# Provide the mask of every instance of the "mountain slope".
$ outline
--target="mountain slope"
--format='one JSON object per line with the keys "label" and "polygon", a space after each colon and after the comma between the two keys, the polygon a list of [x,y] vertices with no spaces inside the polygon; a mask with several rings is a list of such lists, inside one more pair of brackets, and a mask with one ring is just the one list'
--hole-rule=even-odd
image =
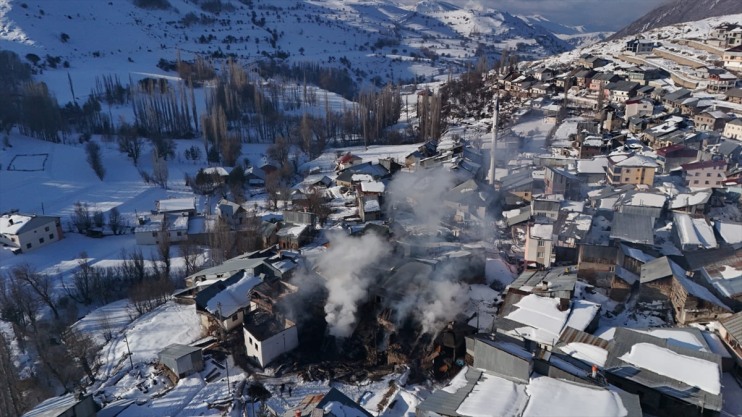
{"label": "mountain slope", "polygon": [[[39,57],[42,64],[50,57],[57,62],[57,69],[48,64],[41,68],[43,78],[56,86],[65,86],[68,71],[77,89],[86,93],[98,74],[115,74],[126,80],[131,74],[143,73],[164,75],[164,71],[156,67],[159,60],[174,61],[178,55],[186,61],[197,55],[219,59],[230,55],[245,66],[271,59],[290,64],[307,62],[343,69],[360,85],[426,79],[468,67],[482,53],[495,60],[503,49],[509,49],[524,59],[533,59],[571,50],[572,46],[540,26],[531,24],[510,14],[493,10],[468,10],[449,3],[427,0],[413,5],[387,0],[245,0],[236,1],[166,0],[170,7],[165,9],[142,9],[134,5],[151,2],[142,0],[0,0],[0,49],[13,50],[23,57],[32,54]],[[65,88],[57,95],[66,96]]]}
{"label": "mountain slope", "polygon": [[675,0],[668,4],[659,7],[653,10],[643,17],[639,19],[617,32],[608,39],[611,40],[633,35],[652,29],[679,23],[702,20],[711,17],[729,15],[742,13],[742,0]]}

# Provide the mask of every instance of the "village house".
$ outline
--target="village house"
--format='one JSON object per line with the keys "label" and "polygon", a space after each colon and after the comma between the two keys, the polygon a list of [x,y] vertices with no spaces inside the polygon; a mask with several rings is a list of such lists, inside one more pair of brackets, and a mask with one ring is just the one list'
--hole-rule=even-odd
{"label": "village house", "polygon": [[616,245],[604,246],[593,243],[579,245],[578,264],[578,278],[583,279],[591,285],[601,288],[610,288],[613,277],[615,273],[616,259],[618,249]]}
{"label": "village house", "polygon": [[722,58],[725,68],[735,71],[739,71],[742,70],[742,44],[731,48],[724,51]]}
{"label": "village house", "polygon": [[715,111],[707,111],[700,113],[694,117],[695,126],[697,130],[708,131],[722,130],[724,127],[729,117],[726,113],[717,110]]}
{"label": "village house", "polygon": [[175,381],[190,374],[204,370],[204,363],[202,349],[197,347],[179,344],[171,344],[158,353],[158,362],[169,370],[174,377]]}
{"label": "village house", "polygon": [[665,77],[666,73],[662,70],[658,68],[648,67],[633,67],[627,70],[627,74],[629,81],[636,82],[642,86],[646,86],[651,81]]}
{"label": "village house", "polygon": [[606,85],[604,93],[607,98],[612,102],[617,103],[623,103],[625,102],[635,95],[635,91],[639,88],[640,84],[630,81],[620,80]]}
{"label": "village house", "polygon": [[655,41],[648,39],[639,39],[635,38],[626,42],[625,51],[627,52],[631,52],[638,55],[642,55],[651,53],[656,46]]}
{"label": "village house", "polygon": [[12,212],[0,215],[0,244],[13,248],[13,252],[27,252],[60,240],[63,236],[60,218],[55,216],[40,216],[33,214],[24,214],[16,212]]}
{"label": "village house", "polygon": [[696,160],[698,156],[698,150],[690,148],[683,144],[674,144],[657,149],[657,162],[661,173],[668,173],[673,170],[680,167],[683,164],[692,162]]}
{"label": "village house", "polygon": [[610,228],[609,238],[616,241],[646,245],[650,245],[654,244],[654,230],[655,218],[651,216],[639,214],[614,212],[612,222]]}
{"label": "village house", "polygon": [[669,210],[686,213],[693,215],[702,215],[706,212],[707,206],[712,195],[712,189],[703,189],[697,191],[686,193],[680,193],[672,197],[669,204]]}
{"label": "village house", "polygon": [[596,72],[591,69],[582,69],[575,74],[575,78],[576,84],[580,89],[588,88],[592,79]]}
{"label": "village house", "polygon": [[684,100],[692,96],[692,92],[684,88],[681,88],[677,90],[666,94],[661,98],[663,106],[671,112],[677,110],[679,110]]}
{"label": "village house", "polygon": [[712,227],[703,216],[694,217],[689,214],[680,212],[673,212],[673,222],[672,237],[674,242],[679,249],[683,251],[691,251],[703,249],[713,249],[719,247]]}
{"label": "village house", "polygon": [[245,315],[243,326],[244,341],[248,358],[263,368],[280,356],[293,350],[299,346],[298,331],[295,323],[279,315],[260,309],[255,309]]}
{"label": "village house", "polygon": [[599,68],[605,66],[611,62],[607,60],[590,54],[584,54],[578,59],[577,64],[585,68],[592,69]]}
{"label": "village house", "polygon": [[341,171],[346,169],[352,166],[362,164],[362,158],[352,154],[350,151],[346,153],[341,155],[337,158],[336,163],[336,170]]}
{"label": "village house", "polygon": [[553,227],[553,240],[554,262],[561,265],[568,264],[576,264],[578,260],[579,246],[584,240],[590,229],[592,219],[591,215],[578,212],[561,211]]}
{"label": "village house", "polygon": [[[705,350],[691,349],[668,340],[625,328],[616,328],[604,366],[607,382],[616,387],[639,396],[643,412],[662,417],[718,416],[722,408],[721,377],[721,360],[719,356]],[[673,371],[672,368],[686,370],[682,373]]]}
{"label": "village house", "polygon": [[[732,244],[720,248],[716,250],[700,251],[686,255],[686,260],[692,270],[696,272],[695,278],[718,297],[737,310],[742,308],[742,271],[742,253],[738,248],[739,244]],[[728,223],[718,230],[721,239],[728,239],[734,241],[740,239],[739,235],[733,234],[740,231],[739,225]]]}
{"label": "village house", "polygon": [[234,230],[238,229],[241,225],[246,224],[247,216],[248,214],[246,209],[240,204],[230,201],[225,198],[223,198],[216,203],[216,214]]}
{"label": "village house", "polygon": [[504,193],[506,205],[511,206],[529,202],[533,199],[534,185],[534,180],[532,172],[527,169],[522,171],[509,175],[502,179],[500,187],[500,191]]}
{"label": "village house", "polygon": [[283,216],[283,221],[280,228],[277,233],[278,245],[283,249],[292,249],[296,250],[310,242],[316,228],[317,222],[317,216],[312,213],[297,211],[284,211]]}
{"label": "village house", "polygon": [[714,69],[709,69],[707,91],[714,93],[724,92],[734,88],[738,81],[738,77],[724,70],[713,68]]}
{"label": "village house", "polygon": [[725,137],[742,141],[742,118],[737,118],[726,123],[723,132],[723,136]]}
{"label": "village house", "polygon": [[187,215],[187,211],[181,212],[177,211],[172,213],[155,214],[138,219],[140,224],[134,229],[135,240],[138,245],[157,245],[163,242],[167,241],[171,243],[176,243],[188,240],[189,221],[190,219]]}
{"label": "village house", "polygon": [[229,278],[218,280],[205,287],[200,288],[194,298],[196,311],[200,319],[202,327],[208,334],[214,334],[218,335],[222,332],[228,332],[238,327],[243,323],[245,311],[250,305],[250,290],[262,282],[261,277],[245,272],[237,272]]}
{"label": "village house", "polygon": [[686,324],[699,321],[708,321],[717,319],[727,317],[733,313],[731,309],[705,287],[693,281],[686,276],[673,276],[673,280],[671,294],[671,302],[673,306],[675,319],[678,324]]}
{"label": "village house", "polygon": [[738,104],[742,104],[742,88],[732,88],[734,89],[727,90],[725,94],[726,101],[728,101],[731,103]]}
{"label": "village house", "polygon": [[158,200],[155,202],[156,212],[158,214],[179,214],[189,216],[196,215],[196,205],[195,198],[178,198]]}
{"label": "village house", "polygon": [[561,195],[555,194],[551,194],[542,197],[534,198],[530,206],[533,217],[537,219],[541,217],[548,218],[552,220],[556,220],[559,214],[564,197]]}
{"label": "village house", "polygon": [[534,223],[528,226],[526,235],[525,252],[524,257],[527,263],[535,267],[542,267],[547,268],[551,266],[554,260],[553,245],[553,224]]}
{"label": "village house", "polygon": [[569,197],[579,193],[579,182],[577,176],[563,168],[547,167],[545,171],[544,181],[545,185],[545,192],[547,195],[556,194],[560,194]]}
{"label": "village house", "polygon": [[701,188],[722,188],[726,178],[725,173],[727,165],[726,161],[722,160],[710,160],[708,161],[694,162],[682,164],[683,175],[686,186],[696,189]]}
{"label": "village house", "polygon": [[621,80],[621,78],[613,73],[607,72],[602,73],[598,73],[592,78],[588,89],[597,93],[604,90],[607,85]]}
{"label": "village house", "polygon": [[655,257],[638,248],[642,246],[635,247],[628,244],[621,243],[618,246],[616,261],[615,273],[611,281],[609,295],[614,300],[619,301],[623,301],[627,299],[632,291],[638,288],[640,284],[641,275],[643,266],[654,259]]}
{"label": "village house", "polygon": [[581,159],[576,162],[576,174],[581,183],[591,186],[597,185],[606,180],[606,168],[608,164],[608,157],[597,156],[591,159]]}
{"label": "village house", "polygon": [[628,121],[631,117],[638,116],[652,116],[654,109],[654,104],[650,100],[644,99],[633,99],[625,101],[624,119]]}
{"label": "village house", "polygon": [[624,155],[612,155],[608,157],[608,165],[606,168],[606,178],[609,184],[613,185],[636,184],[652,185],[654,181],[654,176],[658,165],[655,159],[647,156],[636,154]]}

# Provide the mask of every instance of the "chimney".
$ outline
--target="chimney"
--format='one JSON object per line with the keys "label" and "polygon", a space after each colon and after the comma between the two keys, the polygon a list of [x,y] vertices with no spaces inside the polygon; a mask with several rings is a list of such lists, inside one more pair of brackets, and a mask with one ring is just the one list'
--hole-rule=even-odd
{"label": "chimney", "polygon": [[14,222],[12,218],[9,218],[8,223],[9,221],[9,225],[12,225],[10,226],[14,225]]}
{"label": "chimney", "polygon": [[296,409],[294,413],[294,416],[297,417],[302,417],[302,413],[300,409]]}
{"label": "chimney", "polygon": [[494,104],[493,119],[492,134],[490,156],[490,168],[488,174],[488,181],[490,185],[494,186],[495,182],[495,155],[496,151],[497,131],[497,125],[499,109],[499,91],[496,91],[494,97]]}

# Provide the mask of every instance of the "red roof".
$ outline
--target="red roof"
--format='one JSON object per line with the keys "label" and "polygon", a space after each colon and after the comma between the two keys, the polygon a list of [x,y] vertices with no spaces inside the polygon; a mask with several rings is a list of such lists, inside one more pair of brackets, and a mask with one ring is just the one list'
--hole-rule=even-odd
{"label": "red roof", "polygon": [[349,162],[353,160],[354,159],[361,159],[361,158],[351,154],[352,153],[348,152],[340,157],[338,162],[341,164],[344,164]]}
{"label": "red roof", "polygon": [[682,164],[681,167],[685,170],[701,169],[713,167],[719,167],[726,168],[726,162],[722,160],[708,160],[710,161],[693,162],[686,164]]}
{"label": "red roof", "polygon": [[682,144],[674,144],[659,149],[656,151],[659,156],[667,157],[688,158],[697,156],[698,152],[697,150],[689,148]]}

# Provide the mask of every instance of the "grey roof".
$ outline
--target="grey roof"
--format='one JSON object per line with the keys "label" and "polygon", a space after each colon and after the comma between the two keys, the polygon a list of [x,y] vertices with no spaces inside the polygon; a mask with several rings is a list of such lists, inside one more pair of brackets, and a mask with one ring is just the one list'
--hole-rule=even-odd
{"label": "grey roof", "polygon": [[187,345],[177,344],[171,344],[158,353],[160,358],[165,357],[177,359],[198,351],[201,351],[201,348]]}
{"label": "grey roof", "polygon": [[720,320],[720,322],[726,330],[738,343],[742,343],[742,312],[739,312],[731,316]]}
{"label": "grey roof", "polygon": [[540,292],[544,292],[573,291],[577,280],[577,274],[569,267],[557,267],[549,270],[538,271],[534,270],[526,270],[520,275],[510,284],[510,288],[519,289],[523,287],[530,287],[534,288],[528,292],[539,293],[537,286],[544,281],[548,283],[548,289]]}
{"label": "grey roof", "polygon": [[691,91],[690,91],[686,89],[682,88],[674,92],[666,94],[663,98],[663,100],[672,101],[680,100],[688,97],[692,95]]}
{"label": "grey roof", "polygon": [[465,376],[467,382],[465,386],[458,389],[454,394],[443,390],[437,390],[429,396],[417,406],[417,409],[436,413],[443,416],[458,416],[457,410],[464,400],[470,394],[477,382],[481,377],[484,372],[468,367]]}
{"label": "grey roof", "polygon": [[502,181],[501,188],[505,190],[513,189],[533,183],[533,179],[532,174],[529,170],[524,170],[524,171],[512,174],[505,177]]}
{"label": "grey roof", "polygon": [[232,273],[243,270],[252,270],[263,264],[266,258],[261,257],[257,258],[251,258],[249,254],[244,254],[226,261],[222,264],[214,267],[205,269],[190,276],[191,277]]}
{"label": "grey roof", "polygon": [[614,213],[610,236],[611,238],[634,243],[649,244],[654,244],[654,233],[653,228],[655,220],[651,217],[634,214],[622,213]]}
{"label": "grey roof", "polygon": [[716,363],[721,369],[721,361],[719,356],[712,353],[683,348],[666,340],[624,328],[616,328],[613,340],[613,346],[609,351],[605,367],[607,372],[621,378],[629,380],[685,402],[717,411],[721,410],[722,402],[722,395],[716,395],[701,390],[696,387],[688,385],[684,382],[673,379],[636,366],[619,359],[623,355],[629,353],[632,347],[638,343],[647,343],[670,350],[681,355],[700,359]]}
{"label": "grey roof", "polygon": [[684,275],[685,271],[678,265],[670,260],[668,257],[664,256],[653,260],[642,265],[641,269],[640,282],[642,283],[646,283],[675,275]]}

